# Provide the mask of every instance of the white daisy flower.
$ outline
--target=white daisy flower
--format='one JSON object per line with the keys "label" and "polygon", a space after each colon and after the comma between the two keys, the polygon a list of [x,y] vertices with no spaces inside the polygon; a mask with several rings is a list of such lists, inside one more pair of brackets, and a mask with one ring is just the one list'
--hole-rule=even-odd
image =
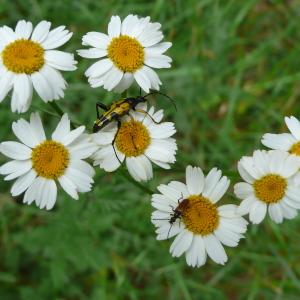
{"label": "white daisy flower", "polygon": [[52,135],[52,140],[47,140],[45,134],[40,118],[38,113],[32,113],[30,119],[30,124],[22,118],[12,124],[12,128],[15,135],[21,142],[8,141],[0,143],[0,152],[13,160],[5,164],[0,167],[0,174],[7,176],[3,180],[10,180],[17,179],[12,186],[11,191],[12,196],[18,196],[25,192],[23,199],[24,203],[30,204],[35,200],[37,206],[49,210],[53,207],[56,201],[57,193],[57,188],[56,181],[58,181],[63,189],[74,199],[78,199],[78,192],[90,192],[93,181],[94,170],[84,159],[88,158],[96,149],[89,136],[84,134],[85,126],[80,126],[74,130],[70,130],[70,121],[66,113],[61,119]]}
{"label": "white daisy flower", "polygon": [[285,117],[285,122],[290,132],[290,133],[273,134],[269,133],[264,134],[262,138],[262,144],[269,148],[276,150],[280,150],[289,152],[290,153],[295,155],[300,156],[300,124],[299,120],[292,116],[290,117]]}
{"label": "white daisy flower", "polygon": [[[170,169],[170,163],[175,163],[175,154],[177,149],[176,140],[170,137],[176,133],[173,122],[164,122],[157,124],[163,119],[163,110],[155,112],[152,106],[148,112],[146,103],[141,103],[136,106],[136,111],[129,111],[130,116],[125,116],[122,120],[119,130],[116,121],[110,124],[94,135],[94,142],[100,147],[93,156],[94,160],[94,165],[98,165],[107,172],[114,172],[121,164],[125,160],[127,168],[132,177],[137,181],[146,181],[152,179],[153,175],[151,162],[165,169]],[[115,138],[114,145],[111,144]],[[144,113],[137,111],[144,111]]]}
{"label": "white daisy flower", "polygon": [[276,150],[267,151],[255,150],[252,157],[244,156],[238,163],[238,169],[241,176],[245,182],[237,183],[234,187],[234,191],[237,197],[243,200],[238,208],[237,212],[243,215],[249,213],[249,218],[252,223],[257,224],[261,222],[266,217],[267,209],[271,219],[276,223],[281,223],[284,218],[291,219],[297,215],[297,211],[300,207],[300,189],[296,185],[294,178],[299,170],[300,164],[300,159],[296,156],[284,151]]}
{"label": "white daisy flower", "polygon": [[160,30],[162,24],[149,22],[151,17],[139,18],[135,15],[128,15],[122,22],[119,16],[112,16],[108,26],[108,35],[98,32],[90,32],[85,35],[82,40],[84,45],[93,47],[85,50],[78,50],[78,54],[83,57],[90,58],[101,58],[84,72],[93,88],[102,86],[109,91],[113,90],[120,93],[129,88],[133,82],[135,80],[142,89],[148,93],[150,89],[159,90],[159,86],[161,82],[159,78],[152,68],[170,68],[171,58],[163,54],[172,44],[169,42],[161,42],[163,38],[163,34]]}
{"label": "white daisy flower", "polygon": [[248,222],[236,213],[237,206],[232,204],[224,205],[218,207],[216,204],[226,192],[230,183],[229,179],[221,174],[221,171],[214,167],[205,178],[201,168],[188,166],[186,169],[186,184],[176,181],[172,181],[167,185],[161,185],[157,187],[161,194],[154,194],[152,197],[152,206],[157,209],[152,214],[151,221],[156,226],[157,239],[162,240],[176,236],[170,248],[171,256],[178,257],[185,253],[187,265],[200,267],[206,263],[207,255],[215,262],[224,265],[228,259],[222,244],[231,247],[236,247],[246,231]]}
{"label": "white daisy flower", "polygon": [[54,49],[63,45],[71,38],[72,34],[64,26],[60,26],[50,31],[51,22],[42,21],[33,29],[32,23],[22,20],[17,23],[15,30],[5,26],[0,27],[0,103],[4,99],[10,90],[13,89],[11,103],[11,111],[20,113],[25,112],[29,109],[32,99],[33,87],[40,97],[46,102],[59,99],[64,97],[64,90],[66,87],[66,82],[58,70],[71,71],[76,69],[76,62],[72,54],[52,49]]}

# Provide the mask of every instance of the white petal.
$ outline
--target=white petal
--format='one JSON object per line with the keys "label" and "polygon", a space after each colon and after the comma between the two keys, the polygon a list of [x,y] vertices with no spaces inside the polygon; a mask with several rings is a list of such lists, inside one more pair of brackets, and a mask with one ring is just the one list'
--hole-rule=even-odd
{"label": "white petal", "polygon": [[17,138],[28,147],[32,148],[39,144],[40,142],[37,135],[35,133],[32,129],[31,125],[26,121],[23,118],[12,124],[12,129]]}
{"label": "white petal", "polygon": [[230,184],[230,180],[225,176],[224,175],[218,183],[217,183],[210,196],[210,200],[214,203],[218,202],[221,198],[226,192]]}
{"label": "white petal", "polygon": [[93,167],[89,164],[86,162],[82,160],[75,160],[77,161],[72,161],[71,164],[73,168],[77,169],[86,174],[90,177],[93,177],[95,175],[95,171]]}
{"label": "white petal", "polygon": [[202,193],[204,197],[210,198],[210,196],[221,177],[221,171],[216,168],[212,168],[205,178],[204,186],[203,191]]}
{"label": "white petal", "polygon": [[206,254],[205,246],[204,243],[203,238],[199,235],[195,235],[193,238],[193,240],[189,248],[186,252],[186,261],[189,266],[195,267],[195,266],[199,267],[205,264],[207,255]]}
{"label": "white petal", "polygon": [[173,187],[175,186],[160,184],[157,188],[160,192],[171,200],[176,204],[174,205],[179,204],[177,203],[181,201],[179,200],[183,200],[182,193],[182,191],[177,188]]}
{"label": "white petal", "polygon": [[295,139],[300,140],[300,124],[299,120],[292,116],[290,117],[285,117],[285,122],[290,131],[295,138]]}
{"label": "white petal", "polygon": [[153,56],[147,55],[144,62],[147,66],[154,68],[170,68],[171,66],[172,59],[169,57],[165,55],[151,55]]}
{"label": "white petal", "polygon": [[153,177],[152,166],[149,160],[143,155],[135,157],[127,157],[126,160],[126,165],[129,172],[134,179],[139,182],[142,181],[147,181],[151,179]]}
{"label": "white petal", "polygon": [[22,160],[26,160],[30,158],[31,156],[31,149],[24,145],[20,143],[16,142],[8,141],[10,142],[4,142],[0,143],[0,152],[4,155],[13,159]]}
{"label": "white petal", "polygon": [[97,77],[101,76],[110,70],[113,66],[113,64],[111,60],[107,58],[100,60],[97,62],[93,64],[86,70],[85,75],[88,77]]}
{"label": "white petal", "polygon": [[285,201],[281,201],[280,203],[279,201],[280,208],[281,206],[282,213],[284,218],[291,219],[295,218],[297,215],[297,210],[294,208],[293,208],[287,204],[286,205]]}
{"label": "white petal", "polygon": [[6,163],[0,167],[0,174],[2,175],[6,175],[11,174],[9,175],[20,174],[17,176],[12,176],[14,177],[10,179],[5,178],[5,180],[10,180],[22,175],[30,170],[32,165],[31,160],[23,160],[21,161],[17,160],[13,160]]}
{"label": "white petal", "polygon": [[121,93],[123,92],[131,86],[134,80],[132,73],[124,73],[122,78],[120,82],[115,86],[116,87],[112,90],[117,93]]}
{"label": "white petal", "polygon": [[93,48],[89,48],[91,49],[83,49],[77,50],[78,55],[82,56],[80,57],[91,58],[99,58],[103,57],[107,55],[107,51],[103,49]]}
{"label": "white petal", "polygon": [[143,66],[141,70],[143,72],[150,82],[151,86],[151,89],[158,90],[161,88],[159,86],[162,84],[157,74],[157,73],[147,66]]}
{"label": "white petal", "polygon": [[253,189],[252,185],[249,184],[244,182],[239,182],[234,185],[234,192],[237,197],[241,199],[244,199],[248,197],[253,194]]}
{"label": "white petal", "polygon": [[40,177],[37,177],[29,187],[25,193],[24,195],[23,202],[23,203],[27,203],[29,205],[36,199],[40,182]]}
{"label": "white petal", "polygon": [[264,134],[261,141],[264,146],[265,144],[265,146],[275,150],[279,150],[288,151],[291,147],[297,140],[294,138],[292,134],[287,133],[277,134],[273,134],[268,133]]}
{"label": "white petal", "polygon": [[110,21],[108,25],[108,34],[111,38],[119,36],[121,31],[121,21],[119,16],[112,16]]}
{"label": "white petal", "polygon": [[64,30],[65,28],[65,26],[60,26],[50,31],[47,37],[43,42],[42,45],[44,48],[44,49],[48,50],[57,48],[63,45],[68,41],[70,40],[73,34],[74,33],[67,31],[69,30]]}
{"label": "white petal", "polygon": [[73,198],[76,200],[78,200],[78,193],[77,193],[75,184],[68,178],[64,175],[60,177],[59,176],[58,180],[61,186],[65,191],[67,193]]}
{"label": "white petal", "polygon": [[224,265],[227,261],[228,259],[225,251],[222,245],[218,239],[212,234],[208,234],[210,235],[203,236],[203,239],[208,256],[214,261],[219,264]]}
{"label": "white petal", "polygon": [[0,102],[2,102],[6,96],[7,94],[11,89],[13,85],[13,81],[14,75],[12,72],[5,72],[0,78]]}
{"label": "white petal", "polygon": [[51,23],[46,21],[41,21],[35,28],[33,31],[31,39],[32,40],[36,42],[41,43],[47,38],[51,25]]}
{"label": "white petal", "polygon": [[256,201],[251,207],[250,213],[249,215],[249,219],[253,224],[257,224],[261,223],[264,218],[265,218],[267,210],[267,205],[264,203],[260,201]]}
{"label": "white petal", "polygon": [[109,43],[111,39],[110,37],[103,33],[97,32],[88,32],[87,34],[83,36],[82,40],[82,44],[85,45],[87,45],[104,50],[106,50]]}
{"label": "white petal", "polygon": [[44,65],[40,72],[43,76],[45,78],[46,78],[49,85],[50,86],[53,93],[53,100],[57,100],[64,97],[64,88],[65,90],[67,84],[60,72],[53,68],[47,65]]}
{"label": "white petal", "polygon": [[172,181],[167,185],[170,187],[180,192],[181,196],[183,199],[189,196],[189,192],[186,185],[184,183],[176,181]]}
{"label": "white petal", "polygon": [[85,126],[81,126],[77,128],[73,130],[72,130],[67,134],[59,139],[60,142],[66,146],[70,144],[71,143],[83,133],[85,129]]}
{"label": "white petal", "polygon": [[[165,240],[170,238],[176,235],[182,231],[183,230],[183,226],[179,226],[179,224],[178,223],[170,224],[169,221],[164,221],[164,222],[168,222],[163,225],[156,230],[157,236],[157,240]],[[152,221],[155,222],[161,222],[163,221]]]}
{"label": "white petal", "polygon": [[204,185],[204,175],[201,169],[196,167],[188,166],[186,169],[186,182],[188,190],[191,195],[200,195],[203,189]]}
{"label": "white petal", "polygon": [[105,74],[104,83],[103,87],[109,91],[113,90],[119,83],[121,80],[123,76],[123,72],[114,66]]}
{"label": "white petal", "polygon": [[172,45],[172,43],[170,42],[163,42],[158,44],[157,44],[150,47],[148,47],[144,50],[147,51],[148,53],[155,54],[161,54],[168,50]]}
{"label": "white petal", "polygon": [[147,75],[141,68],[134,73],[134,77],[140,87],[147,93],[148,93],[151,87],[151,83]]}
{"label": "white petal", "polygon": [[68,147],[72,157],[74,157],[77,159],[85,159],[91,156],[98,148],[94,143],[86,142],[82,142]]}
{"label": "white petal", "polygon": [[238,163],[237,167],[240,175],[245,181],[249,183],[253,183],[255,179],[248,173],[242,164],[241,159]]}
{"label": "white petal", "polygon": [[31,128],[34,133],[36,137],[40,143],[46,139],[45,133],[43,127],[40,117],[38,113],[32,113],[30,117],[30,124]]}
{"label": "white petal", "polygon": [[57,193],[57,188],[56,184],[54,180],[47,180],[44,186],[42,193],[42,198],[39,206],[41,210],[42,209],[45,208],[48,210],[52,209],[56,201]]}
{"label": "white petal", "polygon": [[55,130],[52,134],[52,139],[54,140],[61,141],[66,135],[70,133],[70,121],[67,114],[65,113],[62,117]]}
{"label": "white petal", "polygon": [[174,123],[170,122],[165,122],[158,124],[152,123],[148,128],[149,131],[152,138],[162,139],[163,138],[167,138],[175,134],[176,132],[176,130],[174,126]]}
{"label": "white petal", "polygon": [[76,168],[75,169],[73,165],[70,165],[66,171],[65,174],[66,177],[75,184],[76,188],[79,192],[86,192],[90,191],[92,187],[93,179],[87,174]]}
{"label": "white petal", "polygon": [[[123,162],[126,156],[115,148],[115,152],[112,145],[108,145],[108,146],[101,149],[95,153],[95,157],[96,161],[95,160],[94,165],[98,165],[99,164],[101,168],[108,172],[112,172],[119,168],[121,164],[120,162]],[[99,162],[97,161],[99,158]]]}
{"label": "white petal", "polygon": [[184,230],[180,233],[179,233],[173,242],[170,248],[170,253],[171,251],[172,256],[177,257],[181,256],[184,252],[188,250],[191,245],[193,239],[193,235],[190,231],[186,230]]}
{"label": "white petal", "polygon": [[46,78],[39,72],[34,72],[36,73],[31,74],[31,77],[34,88],[38,94],[42,99],[42,100],[46,102],[50,101],[54,99],[54,91],[53,91],[51,86],[48,82]]}
{"label": "white petal", "polygon": [[123,20],[121,28],[121,34],[124,35],[128,35],[130,36],[132,31],[134,27],[138,22],[138,19],[136,15],[129,14],[124,20]]}
{"label": "white petal", "polygon": [[20,37],[25,39],[29,39],[30,36],[32,31],[33,27],[31,22],[27,22],[24,20],[19,20],[17,24],[15,29],[15,33]]}
{"label": "white petal", "polygon": [[268,211],[271,219],[277,224],[282,223],[283,219],[283,216],[281,208],[279,203],[273,203],[275,204],[270,204],[268,207]]}
{"label": "white petal", "polygon": [[289,177],[290,177],[297,173],[300,167],[300,159],[298,156],[292,155],[288,155],[284,163],[284,165],[281,171],[281,175],[288,178]]}
{"label": "white petal", "polygon": [[23,193],[33,182],[36,176],[36,172],[33,170],[32,170],[18,178],[14,183],[11,189],[11,192],[12,196],[17,196]]}
{"label": "white petal", "polygon": [[242,201],[237,210],[237,213],[243,215],[248,214],[250,211],[253,205],[258,201],[254,196],[255,195],[250,195]]}
{"label": "white petal", "polygon": [[27,111],[30,105],[32,97],[32,85],[31,80],[29,75],[25,74],[19,74],[14,76],[14,93],[16,93],[16,95],[15,95],[18,99],[18,105],[15,110],[19,113],[23,112],[22,113]]}
{"label": "white petal", "polygon": [[71,71],[76,70],[77,66],[76,68],[77,61],[74,60],[74,56],[73,54],[57,50],[48,50],[46,51],[45,52],[45,59],[47,64],[56,69],[66,71]]}
{"label": "white petal", "polygon": [[146,148],[145,155],[150,159],[157,160],[157,161],[169,163],[173,163],[176,161],[175,156],[175,152],[176,154],[177,147],[175,139],[171,138],[166,138],[168,139],[152,139],[151,143],[147,149]]}

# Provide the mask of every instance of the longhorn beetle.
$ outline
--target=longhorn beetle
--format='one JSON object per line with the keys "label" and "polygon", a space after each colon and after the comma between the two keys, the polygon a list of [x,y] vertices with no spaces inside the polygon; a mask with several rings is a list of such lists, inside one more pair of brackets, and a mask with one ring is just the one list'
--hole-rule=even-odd
{"label": "longhorn beetle", "polygon": [[[148,116],[154,123],[159,124],[154,119],[148,112],[141,109],[135,108],[139,103],[143,103],[147,102],[147,97],[154,94],[158,94],[162,95],[170,100],[174,106],[177,111],[177,109],[174,100],[167,95],[160,92],[151,92],[146,95],[142,96],[123,98],[113,103],[112,105],[108,106],[102,103],[96,103],[97,118],[93,126],[93,133],[96,133],[113,121],[117,121],[118,128],[113,140],[112,145],[116,156],[120,163],[121,163],[117,155],[114,145],[114,143],[118,134],[119,130],[121,126],[121,118],[126,115],[129,115],[130,109],[144,114]],[[105,112],[101,115],[99,112],[99,108],[103,109]]]}
{"label": "longhorn beetle", "polygon": [[182,196],[179,200],[178,198],[178,205],[174,210],[173,206],[172,209],[173,213],[171,214],[170,215],[170,219],[152,219],[155,220],[168,220],[170,224],[170,227],[168,231],[167,238],[168,239],[170,231],[173,225],[176,221],[177,219],[181,219],[185,209],[187,208],[189,204],[189,200],[187,199],[183,199],[180,203],[179,201],[183,198],[183,194]]}

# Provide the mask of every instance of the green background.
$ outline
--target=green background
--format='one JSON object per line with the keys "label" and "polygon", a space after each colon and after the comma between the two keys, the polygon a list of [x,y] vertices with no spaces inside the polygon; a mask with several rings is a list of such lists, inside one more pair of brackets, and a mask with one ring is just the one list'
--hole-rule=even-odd
{"label": "green background", "polygon": [[[300,299],[300,236],[299,231],[300,217],[276,226],[267,218],[260,226],[250,226],[245,238],[236,249],[226,248],[230,261],[223,267],[210,262],[200,269],[186,267],[185,258],[173,259],[169,253],[170,241],[158,242],[155,238],[154,228],[150,221],[150,195],[127,179],[120,171],[108,175],[98,168],[93,191],[80,196],[80,201],[71,200],[62,190],[59,194],[55,208],[49,212],[22,204],[22,199],[12,199],[9,193],[11,183],[0,180],[0,300],[19,300],[136,299],[140,300],[155,299],[273,299]],[[158,71],[163,83],[162,89],[176,100],[178,112],[164,98],[156,96],[150,103],[167,111],[165,120],[174,121],[178,130],[176,136],[179,148],[176,165],[170,171],[156,169],[154,179],[145,185],[153,191],[158,184],[173,179],[184,180],[185,165],[190,164],[201,166],[206,171],[217,165],[233,181],[229,193],[221,203],[240,203],[232,194],[232,185],[239,180],[235,165],[242,155],[251,154],[254,149],[261,148],[260,139],[264,132],[285,132],[284,115],[299,116],[300,72],[300,1],[223,0],[121,1],[80,0],[76,1],[0,0],[0,24],[14,27],[17,21],[24,18],[36,24],[43,19],[51,21],[55,27],[64,23],[75,35],[62,49],[73,52],[81,47],[81,36],[89,31],[105,31],[111,15],[117,14],[123,17],[132,12],[142,16],[150,15],[153,20],[161,23],[166,39],[174,43],[168,53],[173,59],[172,69]],[[75,56],[79,63],[77,72],[63,72],[69,84],[65,98],[58,103],[74,120],[91,128],[95,117],[95,102],[101,100],[108,104],[119,96],[100,89],[90,89],[83,72],[93,61]],[[11,122],[18,119],[19,115],[11,113],[9,97],[0,105],[0,141],[14,140],[11,130]],[[42,117],[49,134],[59,119],[55,112],[35,95],[30,111],[41,110],[52,112],[53,116],[43,112]],[[129,93],[135,95],[139,90],[136,85]],[[0,164],[8,160],[1,155]],[[28,118],[30,112],[21,116]]]}

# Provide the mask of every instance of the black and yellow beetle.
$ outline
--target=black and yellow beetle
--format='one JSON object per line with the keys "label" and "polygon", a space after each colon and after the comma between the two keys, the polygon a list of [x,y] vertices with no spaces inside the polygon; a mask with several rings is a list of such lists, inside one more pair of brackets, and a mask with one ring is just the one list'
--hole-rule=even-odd
{"label": "black and yellow beetle", "polygon": [[[121,118],[124,116],[129,114],[130,110],[138,111],[147,115],[151,118],[153,122],[158,123],[145,111],[140,109],[136,109],[136,107],[139,103],[143,103],[147,101],[147,96],[154,94],[159,94],[164,96],[168,98],[173,104],[176,108],[175,104],[172,99],[168,96],[162,93],[158,92],[153,92],[143,96],[123,98],[115,102],[109,107],[102,103],[96,103],[97,118],[94,124],[93,129],[93,133],[96,133],[113,121],[117,121],[120,127]],[[99,108],[103,109],[104,113],[100,116]]]}
{"label": "black and yellow beetle", "polygon": [[[112,145],[116,156],[120,163],[121,163],[117,155],[114,145],[117,136],[121,125],[121,118],[126,115],[130,116],[130,110],[136,111],[144,114],[148,116],[155,123],[159,123],[154,120],[152,116],[148,114],[148,112],[141,109],[135,108],[139,103],[143,103],[147,101],[147,97],[154,94],[159,94],[164,96],[170,100],[176,109],[176,104],[175,106],[174,100],[167,95],[160,92],[152,92],[144,96],[142,96],[123,98],[118,100],[111,105],[109,107],[102,103],[97,103],[96,106],[97,118],[93,126],[93,133],[96,133],[113,121],[117,121],[118,128],[113,140]],[[104,113],[101,115],[99,112],[99,108],[103,109]]]}

